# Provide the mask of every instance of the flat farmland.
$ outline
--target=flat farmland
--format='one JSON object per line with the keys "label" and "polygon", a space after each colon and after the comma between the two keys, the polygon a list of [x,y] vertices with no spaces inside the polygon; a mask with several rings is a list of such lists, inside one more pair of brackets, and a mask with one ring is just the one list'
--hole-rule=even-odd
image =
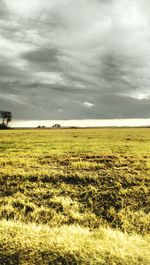
{"label": "flat farmland", "polygon": [[101,128],[97,129],[50,129],[0,130],[0,184],[1,188],[0,199],[1,206],[0,211],[0,264],[11,265],[37,264],[41,265],[52,264],[133,264],[145,265],[150,264],[150,239],[149,235],[150,227],[150,217],[149,213],[150,205],[150,128]]}

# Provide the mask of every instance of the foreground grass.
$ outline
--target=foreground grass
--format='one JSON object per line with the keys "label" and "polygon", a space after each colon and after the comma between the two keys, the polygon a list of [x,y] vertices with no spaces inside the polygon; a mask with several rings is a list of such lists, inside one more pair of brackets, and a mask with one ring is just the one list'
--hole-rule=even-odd
{"label": "foreground grass", "polygon": [[[111,264],[133,264],[145,265],[150,264],[150,259],[149,252],[150,242],[147,237],[142,237],[139,235],[130,235],[108,228],[100,228],[90,232],[89,228],[82,228],[79,226],[64,226],[57,228],[50,229],[48,226],[37,226],[34,224],[26,225],[21,223],[1,221],[0,226],[1,235],[0,244],[3,249],[3,253],[0,252],[1,264],[37,264],[41,265],[48,264]],[[9,262],[11,256],[12,263]]]}
{"label": "foreground grass", "polygon": [[64,130],[16,130],[0,131],[0,174],[1,196],[0,201],[1,205],[0,212],[1,245],[0,260],[2,265],[38,264],[149,264],[148,246],[150,247],[148,239],[150,228],[149,199],[150,155],[150,129],[88,129],[82,130],[78,129]]}

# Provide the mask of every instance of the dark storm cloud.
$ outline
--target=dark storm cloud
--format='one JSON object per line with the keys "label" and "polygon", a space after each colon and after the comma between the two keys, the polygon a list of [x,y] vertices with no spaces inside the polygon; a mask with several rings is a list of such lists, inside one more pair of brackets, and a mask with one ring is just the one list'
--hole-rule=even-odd
{"label": "dark storm cloud", "polygon": [[46,0],[28,0],[24,1],[16,0],[0,0],[0,104],[1,108],[11,108],[16,118],[41,119],[110,118],[146,118],[150,116],[150,111],[149,107],[150,99],[150,92],[149,88],[150,82],[150,53],[149,49],[150,35],[150,5],[148,0],[141,1],[117,0],[102,1],[98,0],[75,0],[77,1],[69,0],[52,1]]}
{"label": "dark storm cloud", "polygon": [[5,19],[6,16],[8,16],[8,11],[4,1],[2,0],[0,2],[0,20]]}
{"label": "dark storm cloud", "polygon": [[39,49],[31,51],[30,51],[24,54],[22,57],[27,60],[31,62],[32,63],[38,64],[47,63],[56,62],[57,60],[58,51],[56,49],[52,48],[53,49],[49,49],[41,48],[43,49]]}
{"label": "dark storm cloud", "polygon": [[53,48],[39,48],[39,49],[27,52],[26,53],[22,55],[22,59],[27,60],[30,65],[30,67],[36,70],[47,71],[45,72],[50,71],[55,72],[53,71],[58,71],[59,68],[60,70],[60,66],[58,57],[60,53],[61,52],[57,49]]}

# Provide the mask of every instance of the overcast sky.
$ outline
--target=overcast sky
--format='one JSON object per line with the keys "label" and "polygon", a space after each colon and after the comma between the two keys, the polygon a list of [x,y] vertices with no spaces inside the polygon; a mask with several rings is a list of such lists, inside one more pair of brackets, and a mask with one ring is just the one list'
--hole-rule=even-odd
{"label": "overcast sky", "polygon": [[15,119],[83,119],[120,118],[150,118],[150,0],[116,0],[0,0],[0,110],[11,110]]}

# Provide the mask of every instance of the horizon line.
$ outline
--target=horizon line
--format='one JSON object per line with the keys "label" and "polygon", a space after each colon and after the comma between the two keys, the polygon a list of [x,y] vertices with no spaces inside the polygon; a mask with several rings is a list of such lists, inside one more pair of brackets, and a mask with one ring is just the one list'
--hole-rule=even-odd
{"label": "horizon line", "polygon": [[36,128],[39,126],[51,127],[55,124],[60,124],[62,128],[63,127],[139,127],[150,126],[150,118],[139,118],[133,119],[135,118],[128,119],[124,119],[118,118],[120,119],[70,119],[62,120],[57,119],[51,120],[35,120],[24,119],[26,120],[20,119],[16,119],[10,122],[11,127],[18,128]]}

